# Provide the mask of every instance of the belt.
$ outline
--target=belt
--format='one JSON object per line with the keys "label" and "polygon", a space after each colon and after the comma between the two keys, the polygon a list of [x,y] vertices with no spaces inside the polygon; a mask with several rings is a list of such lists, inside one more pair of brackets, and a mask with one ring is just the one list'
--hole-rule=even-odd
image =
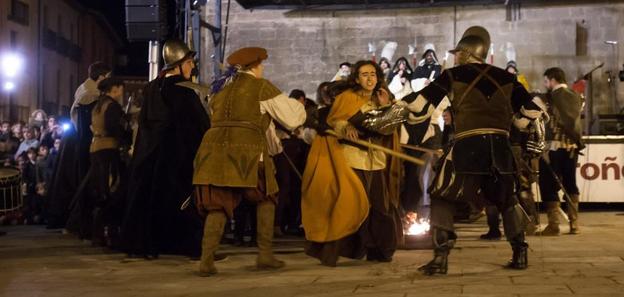
{"label": "belt", "polygon": [[211,124],[211,128],[226,128],[231,127],[244,128],[254,130],[260,133],[262,133],[262,129],[258,126],[250,122],[244,121],[223,121],[219,122],[214,122]]}
{"label": "belt", "polygon": [[503,135],[509,137],[509,133],[508,131],[503,129],[489,128],[477,128],[479,129],[474,129],[462,132],[460,132],[455,135],[455,139],[458,140],[469,137],[473,136],[482,135],[491,135],[489,134]]}

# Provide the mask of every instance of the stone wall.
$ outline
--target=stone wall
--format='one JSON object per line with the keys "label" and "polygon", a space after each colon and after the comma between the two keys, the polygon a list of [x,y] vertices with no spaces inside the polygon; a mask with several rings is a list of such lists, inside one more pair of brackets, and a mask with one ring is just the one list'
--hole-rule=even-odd
{"label": "stone wall", "polygon": [[[368,51],[368,42],[380,44],[384,41],[396,41],[399,45],[394,58],[408,55],[408,44],[416,44],[419,56],[425,43],[434,43],[440,57],[444,58],[444,51],[450,49],[466,28],[473,25],[481,25],[489,30],[495,47],[494,64],[503,68],[507,60],[501,47],[511,41],[516,49],[519,68],[527,77],[532,89],[542,89],[542,74],[546,68],[554,66],[563,67],[571,81],[601,62],[605,62],[605,67],[595,73],[594,82],[595,113],[607,113],[616,108],[608,84],[606,70],[617,71],[621,62],[616,62],[612,46],[606,45],[604,40],[619,40],[624,42],[624,4],[614,4],[608,1],[563,5],[524,5],[520,10],[520,19],[508,22],[506,6],[470,6],[416,9],[359,11],[297,11],[275,10],[245,10],[232,0],[226,55],[235,49],[246,46],[261,46],[268,49],[270,57],[266,64],[266,77],[286,92],[294,88],[301,88],[313,98],[318,83],[331,79],[340,63],[344,61],[353,62],[371,57]],[[202,53],[202,73],[206,82],[212,79],[212,65],[210,59],[213,49],[212,40],[205,30]],[[211,24],[214,19],[214,8],[209,3],[204,12],[204,19]],[[616,81],[620,108],[624,106],[624,84]],[[623,57],[624,45],[620,45],[618,55]],[[225,5],[228,1],[223,1],[223,18],[225,21]],[[577,43],[577,31],[582,34]],[[378,46],[377,55],[382,51]],[[452,64],[451,56],[448,65]]]}

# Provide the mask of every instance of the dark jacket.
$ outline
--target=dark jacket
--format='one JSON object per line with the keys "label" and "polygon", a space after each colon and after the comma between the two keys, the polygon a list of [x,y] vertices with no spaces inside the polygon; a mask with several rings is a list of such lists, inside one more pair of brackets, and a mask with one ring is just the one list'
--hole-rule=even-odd
{"label": "dark jacket", "polygon": [[[549,97],[550,101],[550,113],[555,124],[560,127],[567,137],[578,143],[581,141],[581,132],[582,128],[580,115],[581,117],[582,100],[580,96],[572,90],[566,87],[561,87],[551,92]],[[553,136],[552,133],[546,133],[546,140],[553,140]]]}

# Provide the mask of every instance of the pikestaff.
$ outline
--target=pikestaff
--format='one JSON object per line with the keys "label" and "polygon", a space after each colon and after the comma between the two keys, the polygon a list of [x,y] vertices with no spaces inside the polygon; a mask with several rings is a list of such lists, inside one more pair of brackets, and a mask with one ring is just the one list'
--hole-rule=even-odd
{"label": "pikestaff", "polygon": [[423,147],[406,144],[401,144],[401,148],[402,146],[403,148],[415,151],[420,151],[426,153],[432,154],[433,155],[442,156],[443,154],[443,152],[439,150],[424,148]]}
{"label": "pikestaff", "polygon": [[325,133],[332,136],[339,138],[339,139],[348,141],[356,144],[362,146],[376,150],[381,151],[387,154],[409,162],[414,163],[418,165],[424,165],[425,161],[408,155],[400,152],[398,152],[380,145],[357,139],[350,139],[339,136],[335,131],[331,130],[326,130]]}

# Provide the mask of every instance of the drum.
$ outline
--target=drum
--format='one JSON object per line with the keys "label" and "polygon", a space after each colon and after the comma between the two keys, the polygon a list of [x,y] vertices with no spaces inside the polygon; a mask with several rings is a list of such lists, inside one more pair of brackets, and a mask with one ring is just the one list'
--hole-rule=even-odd
{"label": "drum", "polygon": [[2,167],[0,170],[0,215],[15,211],[22,207],[23,203],[23,198],[21,188],[21,175],[20,171],[16,168],[12,167]]}

